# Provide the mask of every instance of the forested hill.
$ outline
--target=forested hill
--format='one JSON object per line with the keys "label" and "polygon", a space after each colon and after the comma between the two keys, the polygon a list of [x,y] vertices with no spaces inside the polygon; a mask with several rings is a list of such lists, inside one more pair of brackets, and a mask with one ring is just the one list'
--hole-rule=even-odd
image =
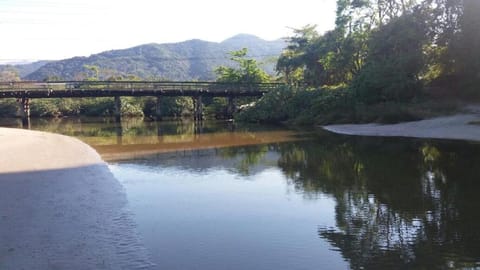
{"label": "forested hill", "polygon": [[47,61],[43,60],[42,61],[38,61],[29,63],[21,63],[14,64],[16,63],[6,64],[0,65],[0,81],[14,81],[25,77],[51,61]]}
{"label": "forested hill", "polygon": [[56,79],[65,80],[77,80],[98,76],[98,79],[107,79],[121,76],[124,77],[135,76],[145,79],[157,80],[161,79],[172,80],[211,80],[216,78],[214,72],[215,68],[221,65],[231,65],[229,52],[248,47],[248,55],[260,61],[265,63],[265,69],[272,74],[275,62],[285,45],[285,41],[281,40],[271,41],[266,41],[251,35],[241,34],[228,39],[220,43],[203,41],[195,39],[178,43],[158,44],[148,44],[126,49],[108,51],[86,57],[77,57],[48,63],[37,70],[23,77],[23,79],[34,80]]}

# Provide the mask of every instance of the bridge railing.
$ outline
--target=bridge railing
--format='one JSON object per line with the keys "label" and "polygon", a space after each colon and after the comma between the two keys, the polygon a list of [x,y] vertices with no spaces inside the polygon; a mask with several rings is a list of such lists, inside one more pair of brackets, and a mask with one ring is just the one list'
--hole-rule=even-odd
{"label": "bridge railing", "polygon": [[266,92],[273,89],[276,89],[282,85],[277,83],[232,83],[210,82],[204,82],[200,81],[196,82],[188,81],[183,82],[173,81],[170,82],[166,81],[62,81],[48,82],[26,81],[21,81],[17,82],[0,82],[0,91],[72,91],[79,90],[86,91],[90,90],[121,91],[177,91],[222,92],[228,91],[233,92],[255,91],[260,92]]}
{"label": "bridge railing", "polygon": [[55,82],[49,83],[45,82],[27,81],[19,81],[17,82],[0,82],[0,91],[10,91],[33,90],[46,90],[50,89],[55,90],[65,90],[66,86],[66,82]]}

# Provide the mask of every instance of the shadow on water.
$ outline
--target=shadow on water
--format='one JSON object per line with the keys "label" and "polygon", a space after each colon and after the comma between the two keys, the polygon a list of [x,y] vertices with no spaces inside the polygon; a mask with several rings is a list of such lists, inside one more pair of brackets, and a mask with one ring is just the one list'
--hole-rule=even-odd
{"label": "shadow on water", "polygon": [[474,143],[413,139],[347,137],[320,131],[313,136],[278,128],[232,125],[223,123],[205,122],[201,128],[190,122],[167,122],[163,123],[126,121],[119,127],[105,120],[100,124],[54,121],[47,124],[32,123],[32,128],[58,132],[77,137],[92,145],[103,155],[117,160],[149,166],[175,167],[190,170],[208,170],[212,168],[225,168],[241,175],[252,175],[267,168],[278,168],[284,176],[287,185],[302,195],[304,200],[316,200],[320,197],[327,196],[335,201],[335,227],[317,227],[319,240],[327,241],[349,264],[351,269],[480,269],[480,200],[478,195],[480,188],[480,145]]}
{"label": "shadow on water", "polygon": [[137,236],[132,215],[125,210],[127,200],[121,186],[104,164],[91,164],[91,165],[19,172],[0,172],[0,269],[150,269],[151,264],[146,253]]}

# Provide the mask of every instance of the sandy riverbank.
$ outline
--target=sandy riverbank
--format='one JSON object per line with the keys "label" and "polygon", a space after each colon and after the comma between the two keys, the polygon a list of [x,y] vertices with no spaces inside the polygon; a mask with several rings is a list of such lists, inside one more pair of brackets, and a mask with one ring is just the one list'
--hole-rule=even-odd
{"label": "sandy riverbank", "polygon": [[374,124],[353,124],[333,125],[323,126],[323,128],[329,131],[341,134],[351,135],[374,136],[384,136],[407,137],[425,138],[448,139],[461,140],[480,141],[480,125],[478,124],[480,120],[480,114],[476,113],[470,113],[466,114],[460,114],[417,121],[386,125]]}
{"label": "sandy riverbank", "polygon": [[113,176],[98,154],[87,145],[74,138],[49,133],[14,129],[0,128],[0,269],[147,269],[150,265],[145,250],[136,236],[134,224],[126,209],[126,196],[121,185]]}

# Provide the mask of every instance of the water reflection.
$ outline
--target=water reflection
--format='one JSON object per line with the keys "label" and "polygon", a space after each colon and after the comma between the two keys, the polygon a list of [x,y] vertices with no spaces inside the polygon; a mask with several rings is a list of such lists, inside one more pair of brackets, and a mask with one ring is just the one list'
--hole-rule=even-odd
{"label": "water reflection", "polygon": [[198,163],[198,156],[191,159],[172,158],[172,166],[183,165],[185,169],[194,164],[199,168],[211,168],[216,167],[233,168],[241,175],[254,175],[269,167],[281,168],[287,182],[307,200],[315,200],[326,194],[335,198],[335,226],[318,226],[318,236],[330,243],[349,262],[351,269],[480,269],[480,234],[478,228],[480,221],[480,200],[478,196],[480,169],[480,145],[468,143],[416,140],[348,137],[319,133],[317,138],[310,140],[218,149],[213,152],[203,154],[202,161],[213,159],[210,163]]}
{"label": "water reflection", "polygon": [[[174,157],[169,165],[187,168],[232,168],[241,175],[255,175],[268,168],[280,167],[289,186],[293,187],[306,200],[314,201],[325,195],[333,197],[335,201],[335,226],[318,226],[318,236],[327,241],[349,262],[351,269],[480,269],[480,234],[478,227],[480,220],[480,200],[478,195],[480,170],[480,145],[470,143],[380,138],[356,138],[320,133],[317,138],[310,140],[219,149],[209,153],[203,153],[202,162],[211,159],[209,163],[198,162],[198,156],[190,159]],[[153,161],[168,167],[169,163],[159,161]]]}
{"label": "water reflection", "polygon": [[[195,188],[181,187],[189,190],[189,198],[197,191],[199,179],[239,177],[250,180],[267,172],[271,178],[272,170],[278,170],[287,190],[293,189],[305,202],[321,202],[324,207],[326,197],[333,200],[334,224],[323,223],[324,215],[309,220],[314,228],[305,228],[306,223],[296,222],[289,216],[284,216],[288,226],[317,231],[317,240],[326,242],[348,262],[351,269],[480,269],[480,197],[478,193],[480,189],[480,145],[472,143],[384,138],[364,138],[340,136],[318,131],[313,138],[301,133],[281,129],[206,122],[200,127],[191,122],[170,122],[160,123],[132,120],[122,122],[121,127],[104,119],[100,124],[73,120],[43,123],[32,122],[32,128],[59,132],[78,137],[92,145],[108,160],[122,161],[127,167],[133,164],[164,171],[187,172]],[[239,184],[216,180],[208,189],[223,189],[221,195],[216,194],[215,203],[195,202],[213,208],[229,200],[243,188]],[[274,200],[258,191],[255,204],[266,203],[273,209],[278,208],[293,212],[314,215],[316,211],[302,212],[303,204],[290,209],[287,201]],[[246,220],[256,213],[255,205],[243,200]],[[277,220],[271,228],[251,228],[266,234],[281,223]],[[319,261],[311,259],[312,264],[301,266],[307,269],[317,268]],[[182,209],[161,209],[176,216]],[[172,191],[181,192],[176,183],[172,175]],[[165,182],[155,180],[150,189]],[[284,241],[294,243],[299,239],[292,237]],[[156,194],[152,198],[169,198],[167,194],[163,197]],[[191,230],[202,224],[193,222]],[[273,211],[269,215],[279,214]],[[139,197],[146,191],[142,190]]]}
{"label": "water reflection", "polygon": [[480,266],[480,234],[478,228],[480,220],[480,200],[478,196],[480,167],[476,165],[480,161],[479,146],[463,143],[448,143],[372,138],[365,139],[323,136],[321,142],[307,142],[291,143],[280,148],[281,156],[278,164],[296,188],[304,192],[309,197],[321,193],[331,194],[336,199],[336,228],[318,228],[319,235],[341,251],[343,256],[349,261],[352,269],[471,269]]}
{"label": "water reflection", "polygon": [[[64,118],[62,119],[32,119],[31,129],[54,132],[76,137],[87,143],[96,149],[106,161],[115,161],[135,159],[141,159],[148,155],[175,152],[182,154],[186,151],[192,150],[211,149],[239,146],[253,146],[267,143],[289,141],[303,139],[303,134],[272,126],[240,125],[232,122],[214,121],[204,121],[200,122],[190,121],[145,121],[139,118],[126,118],[119,122],[112,118]],[[0,126],[7,126],[21,128],[21,123],[13,119],[1,119]]]}

